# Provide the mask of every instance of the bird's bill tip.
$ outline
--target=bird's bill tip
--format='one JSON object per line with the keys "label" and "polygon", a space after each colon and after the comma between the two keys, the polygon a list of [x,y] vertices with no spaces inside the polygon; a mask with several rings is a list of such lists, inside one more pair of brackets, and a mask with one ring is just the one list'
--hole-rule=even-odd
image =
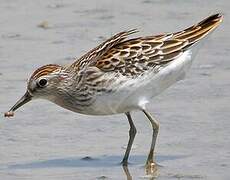
{"label": "bird's bill tip", "polygon": [[4,113],[5,118],[6,117],[10,117],[14,116],[14,111],[15,111],[22,106],[31,100],[32,98],[31,94],[27,91],[21,98],[22,99],[19,99],[16,103],[8,112]]}

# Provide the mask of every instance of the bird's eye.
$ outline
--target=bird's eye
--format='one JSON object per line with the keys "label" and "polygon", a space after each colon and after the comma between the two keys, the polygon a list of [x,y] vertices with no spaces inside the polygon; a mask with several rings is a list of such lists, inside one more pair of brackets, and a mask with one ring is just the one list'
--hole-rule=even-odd
{"label": "bird's eye", "polygon": [[37,84],[39,87],[45,87],[47,84],[47,80],[45,79],[40,79]]}

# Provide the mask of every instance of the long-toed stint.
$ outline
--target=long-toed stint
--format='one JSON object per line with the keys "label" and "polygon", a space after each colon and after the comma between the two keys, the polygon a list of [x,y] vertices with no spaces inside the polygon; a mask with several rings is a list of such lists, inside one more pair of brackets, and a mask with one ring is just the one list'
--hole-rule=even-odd
{"label": "long-toed stint", "polygon": [[70,65],[62,66],[55,64],[48,64],[37,69],[31,76],[28,81],[26,94],[4,115],[7,117],[13,116],[15,110],[31,100],[39,98],[48,100],[62,107],[75,112],[88,115],[109,115],[123,113],[126,115],[130,126],[128,145],[122,163],[126,167],[129,155],[136,133],[136,129],[131,116],[131,111],[138,110],[142,111],[150,122],[153,130],[152,141],[146,164],[148,166],[154,164],[154,150],[159,127],[159,123],[146,111],[146,106],[152,98],[179,80],[183,79],[186,73],[190,67],[199,44],[200,40],[202,40],[220,24],[223,18],[221,14],[215,14],[184,30],[174,33],[170,33],[127,39],[129,35],[138,32],[135,29],[118,33],[78,59]]}

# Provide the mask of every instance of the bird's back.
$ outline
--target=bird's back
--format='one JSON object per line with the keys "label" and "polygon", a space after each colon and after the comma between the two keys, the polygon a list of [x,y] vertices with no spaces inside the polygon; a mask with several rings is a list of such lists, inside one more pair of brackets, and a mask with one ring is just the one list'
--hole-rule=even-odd
{"label": "bird's back", "polygon": [[90,89],[96,89],[100,93],[95,93],[94,102],[86,110],[85,114],[101,114],[113,114],[127,112],[134,109],[145,108],[146,103],[152,98],[177,81],[183,78],[191,65],[196,49],[196,44],[216,28],[222,20],[222,16],[219,14],[215,14],[192,26],[182,31],[174,33],[164,34],[153,36],[142,37],[128,40],[124,40],[128,34],[135,32],[133,30],[126,32],[119,33],[103,43],[80,59],[75,65],[84,67],[83,70],[86,75],[83,83],[87,83]]}

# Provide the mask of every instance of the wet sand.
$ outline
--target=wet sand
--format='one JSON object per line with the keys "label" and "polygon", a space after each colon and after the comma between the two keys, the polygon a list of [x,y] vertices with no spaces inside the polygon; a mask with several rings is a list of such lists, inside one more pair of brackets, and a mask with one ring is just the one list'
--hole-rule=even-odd
{"label": "wet sand", "polygon": [[[215,12],[223,12],[225,17],[223,24],[212,35],[200,50],[186,79],[176,84],[154,99],[147,109],[160,121],[160,131],[156,148],[156,156],[159,167],[157,179],[211,179],[226,180],[230,178],[230,135],[230,94],[230,82],[229,73],[230,69],[229,10],[230,4],[228,0],[212,1],[172,1],[158,0],[122,1],[102,0],[97,2],[88,0],[80,1],[71,0],[67,1],[56,0],[38,1],[14,0],[16,1],[2,0],[0,6],[0,111],[2,115],[0,119],[0,179],[8,180],[23,179],[33,180],[40,179],[48,180],[71,179],[115,179],[119,180],[127,178],[119,163],[122,159],[128,139],[128,122],[124,115],[107,116],[101,117],[85,116],[67,111],[46,101],[33,101],[19,110],[14,117],[9,119],[3,118],[3,113],[8,110],[25,91],[26,81],[30,74],[38,67],[44,64],[53,63],[63,64],[71,63],[73,58],[81,55],[115,33],[132,28],[137,28],[141,31],[137,36],[180,30]],[[151,136],[151,129],[149,123],[141,112],[134,112],[134,119],[138,131],[131,154],[129,170],[133,179],[151,179],[145,176],[144,165],[150,144]]]}

